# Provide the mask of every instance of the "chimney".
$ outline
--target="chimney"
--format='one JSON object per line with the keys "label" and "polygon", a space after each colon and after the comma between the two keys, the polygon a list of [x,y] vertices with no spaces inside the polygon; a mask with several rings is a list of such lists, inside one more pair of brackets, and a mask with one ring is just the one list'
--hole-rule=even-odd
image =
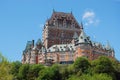
{"label": "chimney", "polygon": [[34,40],[32,40],[32,45],[34,48]]}

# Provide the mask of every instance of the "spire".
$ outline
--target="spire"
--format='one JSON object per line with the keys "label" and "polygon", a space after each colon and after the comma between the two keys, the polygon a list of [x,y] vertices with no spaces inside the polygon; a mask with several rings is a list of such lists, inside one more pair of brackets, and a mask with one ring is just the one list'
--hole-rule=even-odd
{"label": "spire", "polygon": [[53,9],[53,14],[55,11],[53,7]]}
{"label": "spire", "polygon": [[108,40],[106,45],[107,46],[105,46],[107,50],[111,50],[111,47]]}
{"label": "spire", "polygon": [[72,10],[71,13],[72,15]]}
{"label": "spire", "polygon": [[83,30],[83,23],[81,21],[81,27]]}

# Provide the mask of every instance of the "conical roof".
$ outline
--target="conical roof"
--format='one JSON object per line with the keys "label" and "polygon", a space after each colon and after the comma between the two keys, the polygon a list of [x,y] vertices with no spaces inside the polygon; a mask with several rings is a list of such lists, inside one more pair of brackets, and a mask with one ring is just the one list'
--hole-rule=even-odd
{"label": "conical roof", "polygon": [[42,42],[41,39],[37,39],[39,40],[35,43],[38,45],[43,43]]}
{"label": "conical roof", "polygon": [[79,35],[79,39],[78,43],[89,43],[90,42],[89,38],[82,29],[80,36]]}
{"label": "conical roof", "polygon": [[108,41],[105,47],[107,50],[111,50],[112,49]]}

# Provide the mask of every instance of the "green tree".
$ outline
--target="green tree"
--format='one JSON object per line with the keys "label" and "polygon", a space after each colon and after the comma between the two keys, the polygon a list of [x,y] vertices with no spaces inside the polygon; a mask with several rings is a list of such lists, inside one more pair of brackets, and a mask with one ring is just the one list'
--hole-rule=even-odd
{"label": "green tree", "polygon": [[92,67],[94,67],[94,71],[97,73],[109,73],[114,72],[114,67],[113,69],[112,63],[109,58],[105,56],[103,56],[99,57],[96,61],[95,59],[92,63]]}
{"label": "green tree", "polygon": [[53,67],[47,67],[44,69],[40,71],[38,80],[61,80],[61,76],[59,72],[59,67],[56,65],[51,66]]}
{"label": "green tree", "polygon": [[120,80],[120,62],[119,61],[115,59],[111,59],[112,64],[115,70],[115,75],[117,80]]}
{"label": "green tree", "polygon": [[29,74],[28,76],[29,70],[29,64],[23,64],[19,69],[19,71],[18,76],[19,80],[30,80],[28,78]]}
{"label": "green tree", "polygon": [[13,78],[13,77],[10,73],[11,66],[9,62],[1,55],[3,54],[0,54],[0,80],[12,80]]}
{"label": "green tree", "polygon": [[86,74],[84,74],[81,76],[72,75],[68,80],[113,80],[112,77],[106,74],[96,74],[92,75]]}
{"label": "green tree", "polygon": [[28,76],[29,80],[33,80],[37,79],[39,75],[39,70],[40,72],[43,68],[44,70],[44,66],[39,64],[32,64],[34,65],[30,65],[29,70]]}
{"label": "green tree", "polygon": [[81,72],[79,73],[83,72],[81,73],[86,73],[90,66],[90,65],[89,61],[85,58],[84,57],[81,57],[77,58],[73,65],[75,72]]}
{"label": "green tree", "polygon": [[105,73],[111,76],[112,76],[113,80],[116,80],[115,74],[115,70],[110,59],[106,56],[102,56],[97,59],[93,61],[92,60],[92,65],[93,69],[92,69],[94,74],[97,73]]}
{"label": "green tree", "polygon": [[14,77],[14,79],[18,79],[19,68],[21,67],[22,63],[18,61],[14,61],[16,62],[12,62],[11,65],[12,66],[10,72]]}
{"label": "green tree", "polygon": [[[61,67],[60,65],[61,69],[60,67],[60,72],[62,79],[62,80],[66,80],[69,76],[70,74],[67,66],[62,65]],[[70,66],[70,65],[69,64],[69,66]]]}

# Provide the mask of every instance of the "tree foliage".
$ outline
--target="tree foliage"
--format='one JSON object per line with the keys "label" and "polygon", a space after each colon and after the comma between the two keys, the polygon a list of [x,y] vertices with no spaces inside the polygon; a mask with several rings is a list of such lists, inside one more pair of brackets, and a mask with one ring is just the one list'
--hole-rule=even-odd
{"label": "tree foliage", "polygon": [[28,78],[31,80],[34,80],[38,78],[39,76],[39,70],[40,72],[43,68],[44,70],[44,66],[39,64],[34,64],[36,65],[31,65],[29,68]]}
{"label": "tree foliage", "polygon": [[28,78],[29,74],[28,76],[29,68],[29,64],[26,64],[22,65],[19,69],[19,71],[18,76],[19,80],[28,80]]}
{"label": "tree foliage", "polygon": [[53,67],[47,67],[39,72],[39,76],[38,80],[61,80],[61,77],[59,71],[59,67],[56,65],[51,66]]}
{"label": "tree foliage", "polygon": [[94,67],[94,71],[97,73],[110,73],[114,72],[114,69],[112,63],[109,58],[108,58],[104,56],[100,57],[92,62],[92,67]]}
{"label": "tree foliage", "polygon": [[11,65],[12,66],[10,72],[14,77],[14,79],[17,79],[18,78],[19,68],[21,67],[22,63],[18,61],[14,62],[12,62]]}
{"label": "tree foliage", "polygon": [[12,80],[13,79],[13,75],[10,74],[11,65],[10,64],[5,57],[2,56],[2,54],[0,54],[0,80]]}
{"label": "tree foliage", "polygon": [[67,80],[113,80],[112,77],[106,74],[95,74],[91,76],[92,75],[86,74],[84,74],[80,76],[73,75]]}
{"label": "tree foliage", "polygon": [[74,67],[75,72],[81,72],[86,73],[88,69],[90,66],[90,64],[86,58],[82,57],[81,58],[77,58],[77,59],[74,63],[73,65]]}
{"label": "tree foliage", "polygon": [[103,56],[102,56],[97,59],[92,61],[88,61],[88,59],[83,57],[78,58],[73,64],[69,65],[65,65],[55,64],[51,66],[46,66],[38,64],[20,64],[22,63],[18,61],[12,62],[8,62],[6,58],[4,58],[0,53],[0,80],[120,80],[120,62],[115,59],[111,59],[107,57]]}

